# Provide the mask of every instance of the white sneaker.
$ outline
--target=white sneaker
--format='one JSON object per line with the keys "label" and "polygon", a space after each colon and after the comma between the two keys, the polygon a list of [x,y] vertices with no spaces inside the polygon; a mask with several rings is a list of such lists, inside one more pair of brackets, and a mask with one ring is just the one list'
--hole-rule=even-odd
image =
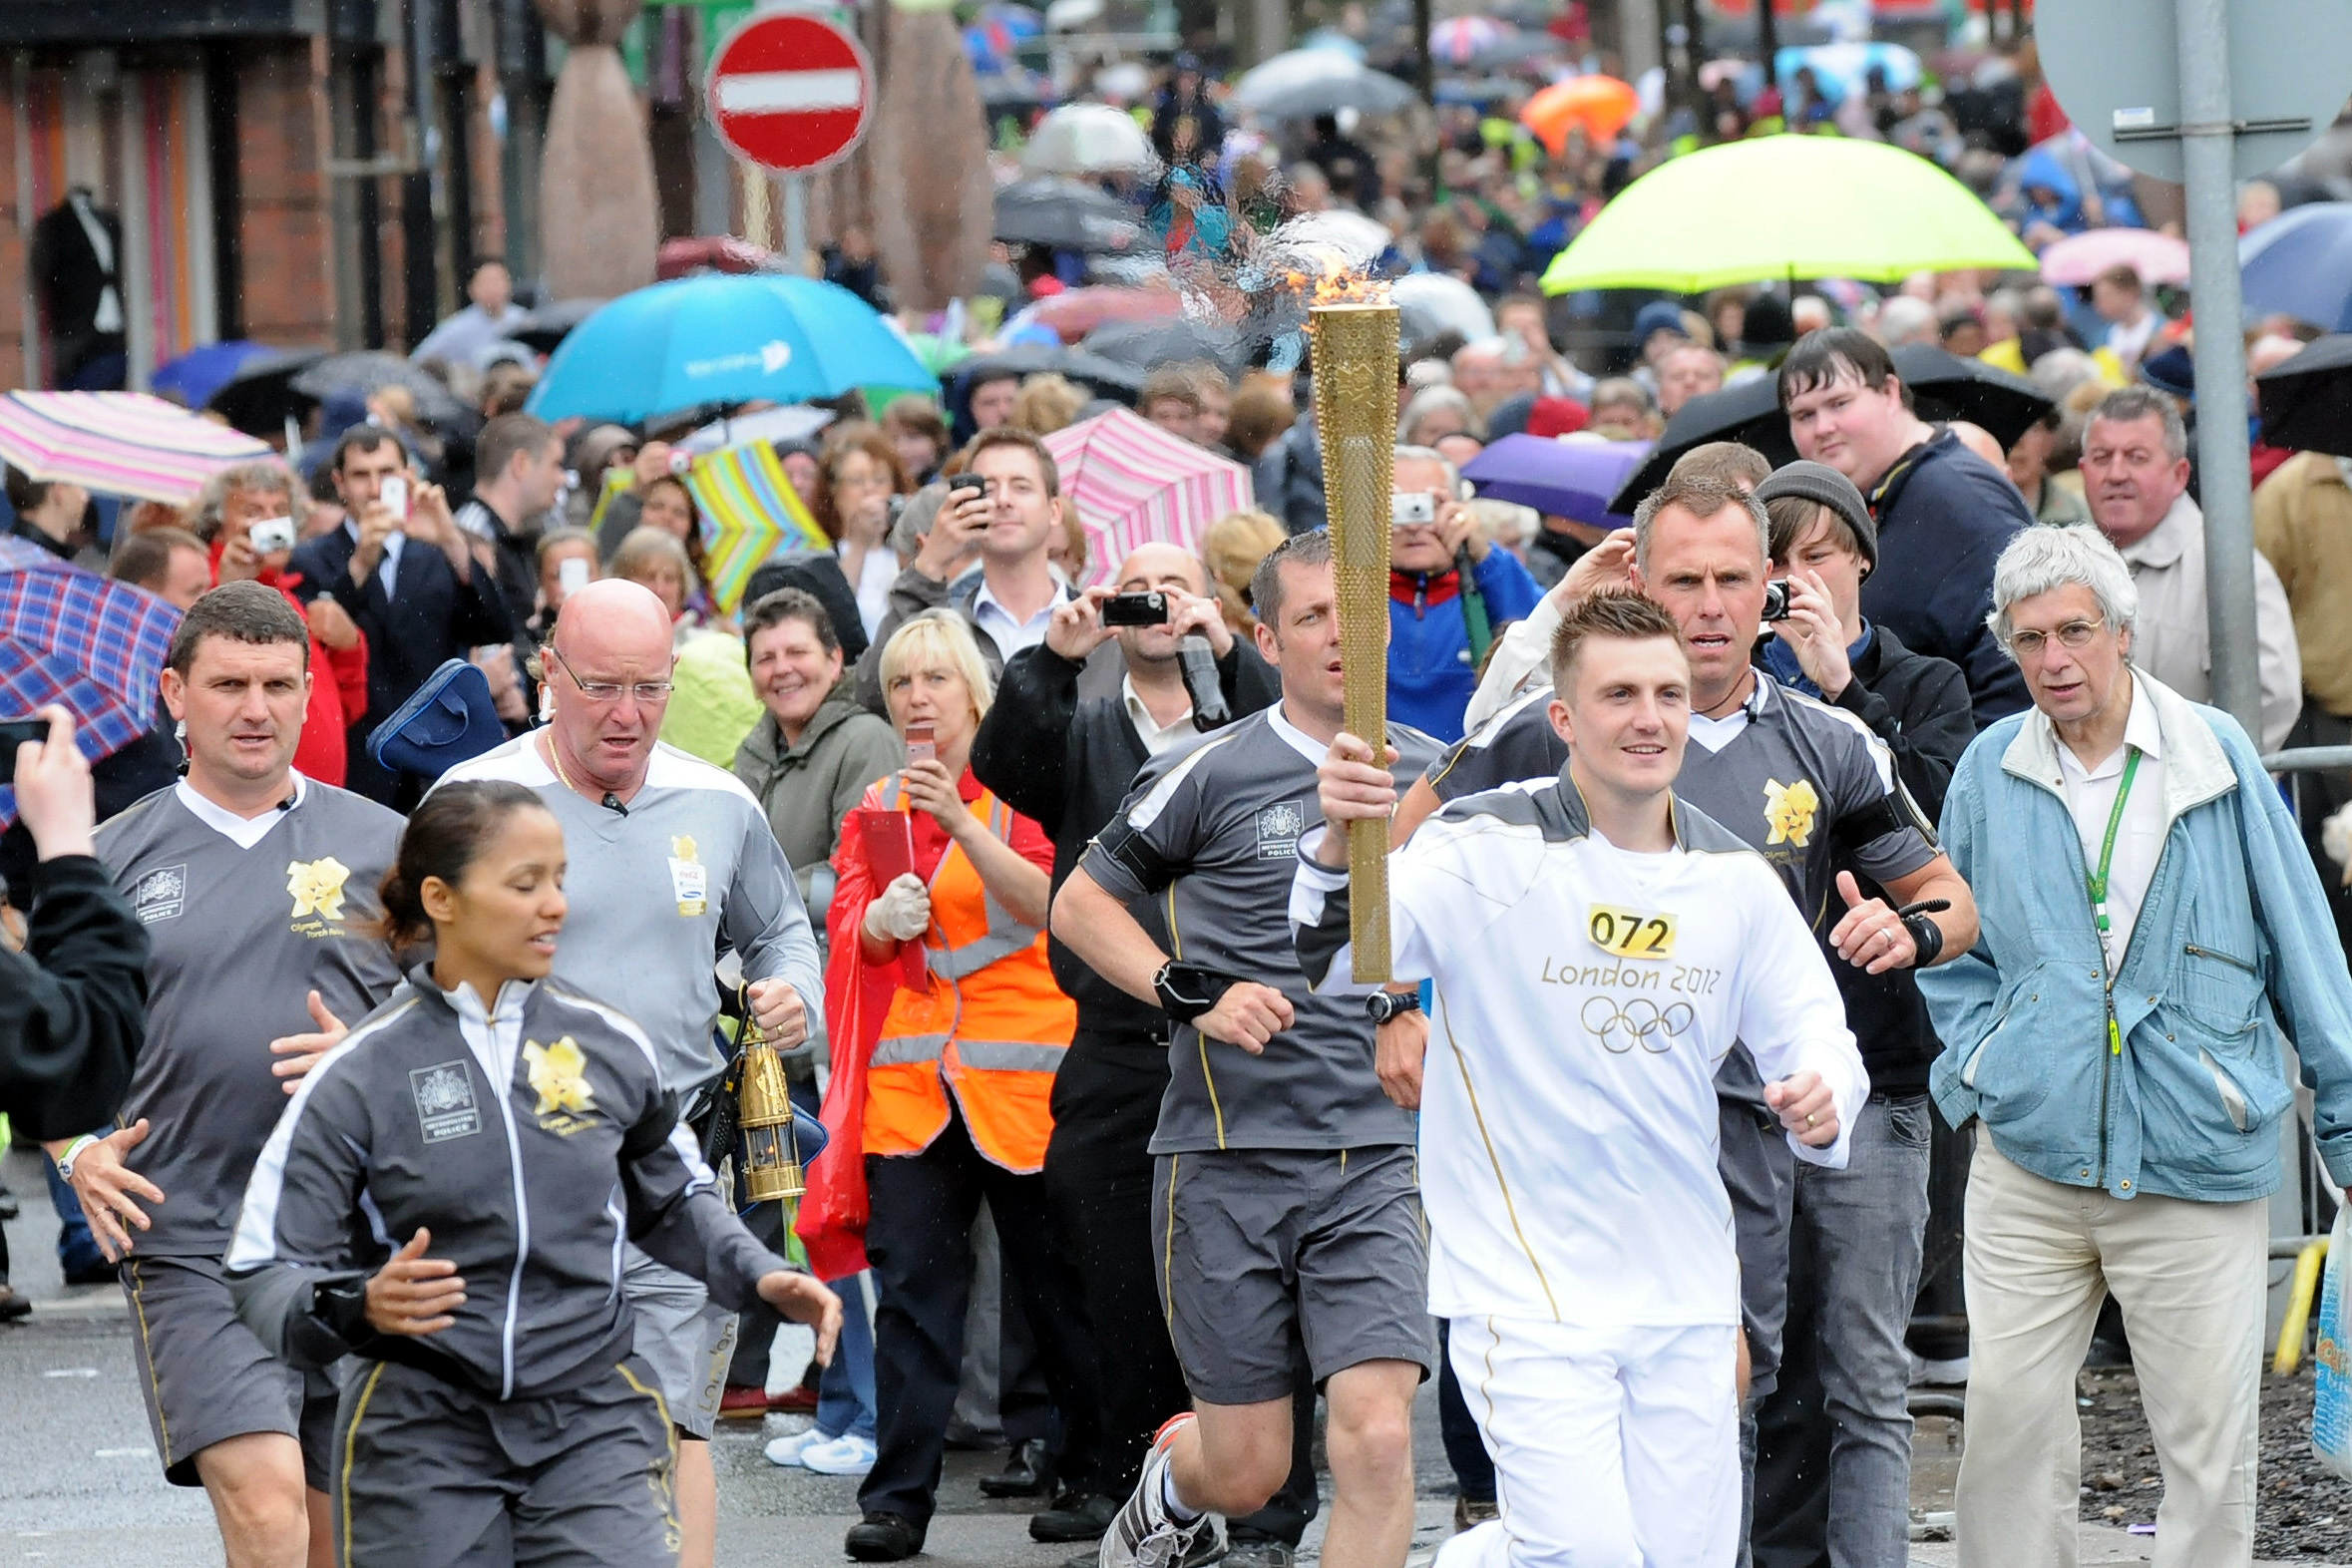
{"label": "white sneaker", "polygon": [[1101,1539],[1098,1568],[1171,1568],[1185,1557],[1207,1523],[1206,1513],[1181,1523],[1168,1513],[1163,1490],[1173,1438],[1184,1426],[1198,1417],[1187,1411],[1167,1420],[1155,1436],[1144,1463],[1137,1486]]}
{"label": "white sneaker", "polygon": [[878,1452],[874,1440],[845,1432],[839,1437],[811,1444],[800,1451],[798,1463],[813,1472],[831,1475],[865,1475],[877,1462]]}
{"label": "white sneaker", "polygon": [[826,1435],[813,1426],[772,1440],[765,1445],[764,1453],[770,1463],[783,1467],[797,1467],[803,1464],[803,1454],[809,1448],[829,1441]]}

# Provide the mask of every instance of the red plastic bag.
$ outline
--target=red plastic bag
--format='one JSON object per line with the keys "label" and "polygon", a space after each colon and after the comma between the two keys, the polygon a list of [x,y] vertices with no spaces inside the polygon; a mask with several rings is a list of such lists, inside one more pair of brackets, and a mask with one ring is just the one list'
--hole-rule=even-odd
{"label": "red plastic bag", "polygon": [[809,1168],[794,1230],[808,1252],[811,1269],[822,1280],[836,1280],[865,1271],[868,1266],[862,1242],[871,1210],[862,1155],[868,1065],[897,987],[899,966],[866,964],[858,935],[866,909],[879,890],[866,863],[859,834],[848,832],[834,858],[837,884],[828,919],[831,957],[827,967],[826,1001],[831,1071],[820,1114],[830,1141]]}

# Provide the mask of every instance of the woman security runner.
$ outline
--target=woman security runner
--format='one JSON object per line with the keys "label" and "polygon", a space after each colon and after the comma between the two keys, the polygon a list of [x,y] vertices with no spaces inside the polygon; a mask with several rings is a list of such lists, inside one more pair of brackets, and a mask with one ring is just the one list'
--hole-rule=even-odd
{"label": "woman security runner", "polygon": [[257,1162],[226,1263],[241,1316],[268,1348],[297,1365],[322,1366],[350,1354],[334,1437],[332,1499],[339,1560],[349,1565],[671,1564],[679,1543],[671,1489],[674,1432],[652,1373],[632,1353],[633,1321],[620,1285],[624,1240],[703,1282],[730,1311],[758,1299],[817,1329],[820,1360],[828,1357],[842,1317],[837,1297],[757,1244],[717,1197],[712,1176],[680,1130],[646,1036],[622,1014],[547,981],[565,916],[563,831],[532,790],[509,783],[457,783],[434,793],[411,818],[382,892],[385,936],[397,950],[431,941],[434,955],[306,1076]]}

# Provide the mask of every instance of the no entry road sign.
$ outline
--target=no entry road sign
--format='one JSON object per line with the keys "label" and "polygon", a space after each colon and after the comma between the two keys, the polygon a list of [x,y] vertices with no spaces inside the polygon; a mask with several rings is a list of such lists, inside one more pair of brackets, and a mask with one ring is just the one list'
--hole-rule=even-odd
{"label": "no entry road sign", "polygon": [[795,13],[772,13],[751,18],[729,35],[713,54],[706,78],[706,99],[712,122],[724,144],[745,160],[781,175],[822,170],[856,148],[869,125],[876,90],[871,58],[853,35],[819,16]]}

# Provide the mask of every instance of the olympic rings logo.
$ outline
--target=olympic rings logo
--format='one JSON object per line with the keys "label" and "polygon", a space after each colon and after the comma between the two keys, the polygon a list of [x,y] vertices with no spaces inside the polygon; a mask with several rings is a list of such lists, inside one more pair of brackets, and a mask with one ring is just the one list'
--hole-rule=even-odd
{"label": "olympic rings logo", "polygon": [[1648,1053],[1663,1054],[1692,1026],[1695,1015],[1691,1004],[1677,1001],[1662,1008],[1646,997],[1634,997],[1622,1003],[1607,995],[1593,995],[1584,1004],[1579,1015],[1584,1026],[1605,1049],[1618,1055],[1630,1052],[1637,1044]]}

